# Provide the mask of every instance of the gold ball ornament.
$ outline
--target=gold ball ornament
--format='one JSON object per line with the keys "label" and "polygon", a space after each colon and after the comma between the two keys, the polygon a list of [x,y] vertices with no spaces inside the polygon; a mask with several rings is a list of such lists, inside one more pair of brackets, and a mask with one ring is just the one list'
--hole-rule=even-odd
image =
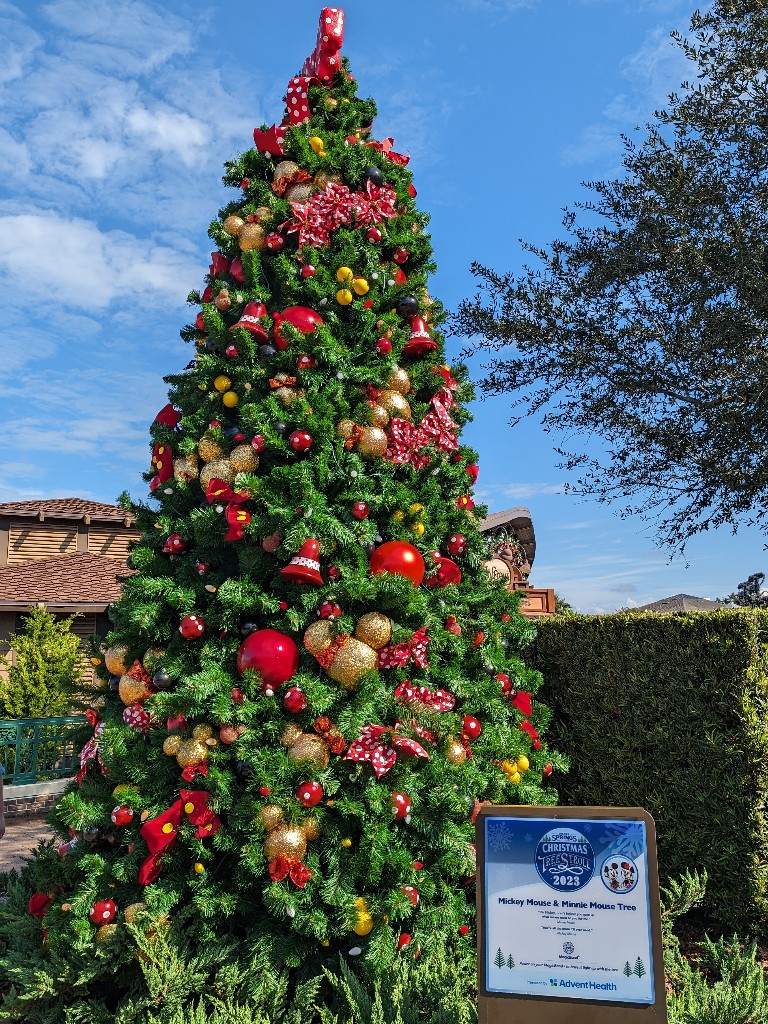
{"label": "gold ball ornament", "polygon": [[259,812],[259,819],[264,828],[268,831],[283,823],[284,817],[284,811],[279,805],[273,804],[268,804],[261,808]]}
{"label": "gold ball ornament", "polygon": [[340,421],[336,428],[336,432],[337,436],[346,440],[352,437],[353,432],[355,425],[353,421],[345,418],[344,420]]}
{"label": "gold ball ornament", "polygon": [[341,283],[349,283],[353,281],[355,275],[352,269],[346,266],[342,266],[337,269],[336,274],[336,279]]}
{"label": "gold ball ornament", "polygon": [[273,213],[269,207],[265,206],[259,206],[254,212],[254,216],[259,223],[263,223],[271,220]]}
{"label": "gold ball ornament", "polygon": [[298,389],[288,386],[284,386],[274,390],[274,395],[283,405],[287,407],[291,406],[298,397],[303,397],[304,393],[304,389]]}
{"label": "gold ball ornament", "polygon": [[373,459],[383,456],[387,449],[388,443],[387,435],[381,428],[373,426],[368,426],[363,428],[362,434],[357,444],[357,450],[365,459]]}
{"label": "gold ball ornament", "polygon": [[362,277],[358,277],[353,280],[352,285],[353,290],[358,296],[362,296],[368,293],[370,287],[368,281]]}
{"label": "gold ball ornament", "polygon": [[411,530],[418,538],[423,537],[425,530],[425,525],[421,522],[416,522],[411,526]]}
{"label": "gold ball ornament", "polygon": [[310,763],[320,768],[326,768],[329,762],[329,750],[323,739],[316,735],[307,733],[300,736],[288,747],[288,757],[295,763]]}
{"label": "gold ball ornament", "polygon": [[352,839],[349,837],[345,837],[340,840],[340,845],[345,849],[351,848],[352,844]]}
{"label": "gold ball ornament", "polygon": [[222,392],[228,391],[231,387],[232,383],[231,379],[227,375],[221,374],[214,379],[214,386],[217,391]]}
{"label": "gold ball ornament", "polygon": [[280,855],[302,860],[306,854],[307,842],[304,832],[297,824],[282,824],[269,831],[265,839],[264,846],[265,855],[270,861]]}
{"label": "gold ball ornament", "polygon": [[357,935],[362,936],[368,935],[372,930],[374,926],[374,921],[368,910],[367,901],[362,897],[358,897],[355,901],[356,918],[353,930]]}
{"label": "gold ball ornament", "polygon": [[285,177],[289,177],[296,173],[299,169],[298,164],[293,161],[285,160],[276,165],[274,173],[274,181],[276,182]]}
{"label": "gold ball ornament", "polygon": [[394,367],[388,380],[387,387],[391,390],[399,392],[405,396],[411,391],[411,384],[409,376],[405,370],[399,367]]}
{"label": "gold ball ornament", "polygon": [[392,621],[384,614],[377,612],[369,612],[360,617],[355,628],[355,636],[361,641],[377,651],[390,641],[392,630]]}
{"label": "gold ball ornament", "polygon": [[340,683],[348,690],[354,690],[359,679],[366,673],[376,668],[378,661],[376,651],[367,644],[353,638],[349,638],[336,655],[327,670],[329,677],[335,681]]}
{"label": "gold ball ornament", "polygon": [[378,400],[379,404],[387,410],[391,416],[395,416],[403,419],[410,420],[412,415],[410,406],[406,398],[399,391],[391,390],[384,390],[381,394]]}
{"label": "gold ball ornament", "polygon": [[180,482],[189,483],[196,479],[198,475],[198,458],[194,455],[184,455],[176,457],[173,462],[174,478]]}
{"label": "gold ball ornament", "polygon": [[196,874],[201,875],[205,874],[206,870],[204,864],[200,862],[194,862],[193,869]]}
{"label": "gold ball ornament", "polygon": [[313,179],[313,184],[318,188],[322,189],[326,188],[328,184],[332,183],[337,184],[341,184],[343,180],[341,175],[337,173],[321,170],[316,173]]}
{"label": "gold ball ornament", "polygon": [[375,426],[382,428],[386,427],[389,422],[390,416],[386,409],[382,405],[376,404],[369,406],[368,417],[369,424]]}
{"label": "gold ball ornament", "polygon": [[206,741],[214,736],[214,728],[209,724],[205,723],[201,723],[193,728],[192,738],[196,740]]}
{"label": "gold ball ornament", "polygon": [[200,473],[200,484],[204,492],[207,491],[209,484],[213,478],[219,479],[229,484],[234,483],[234,472],[228,460],[226,459],[217,459],[206,464],[202,469]]}
{"label": "gold ball ornament", "polygon": [[229,455],[228,460],[232,469],[236,473],[248,473],[256,471],[259,465],[259,457],[250,444],[242,444],[235,447]]}
{"label": "gold ball ornament", "polygon": [[170,756],[176,756],[181,748],[182,738],[177,734],[172,734],[165,738],[163,745],[163,753]]}
{"label": "gold ball ornament", "polygon": [[461,742],[450,735],[447,742],[445,755],[449,763],[457,765],[464,763],[467,759],[467,754],[465,749]]}
{"label": "gold ball ornament", "polygon": [[240,216],[234,215],[227,216],[222,225],[224,231],[233,237],[237,237],[245,224],[245,221]]}
{"label": "gold ball ornament", "polygon": [[128,649],[126,645],[114,645],[106,650],[104,655],[105,665],[110,674],[115,675],[122,675],[126,673],[129,666],[127,661]]}
{"label": "gold ball ornament", "polygon": [[301,825],[302,830],[307,840],[310,841],[317,839],[320,835],[321,832],[318,820],[314,818],[308,818]]}
{"label": "gold ball ornament", "polygon": [[95,941],[99,944],[103,944],[111,941],[117,937],[118,925],[113,923],[103,925],[98,928],[95,935]]}
{"label": "gold ball ornament", "polygon": [[314,185],[310,182],[301,182],[289,186],[285,193],[285,197],[289,202],[300,203],[305,203],[311,196],[314,190]]}
{"label": "gold ball ornament", "polygon": [[137,920],[140,914],[146,910],[146,904],[141,902],[138,902],[127,905],[123,912],[124,921],[127,923],[135,923]]}
{"label": "gold ball ornament", "polygon": [[233,391],[226,391],[222,396],[222,402],[225,407],[229,408],[233,408],[237,406],[239,402],[239,396]]}
{"label": "gold ball ornament", "polygon": [[303,637],[303,641],[305,648],[310,654],[315,655],[321,652],[330,646],[335,636],[335,632],[332,625],[328,619],[320,619],[309,626],[305,632]]}
{"label": "gold ball ornament", "polygon": [[208,748],[205,742],[201,740],[193,739],[192,740],[182,741],[181,745],[176,756],[177,761],[181,768],[186,768],[195,765],[203,764],[206,761],[208,753]]}
{"label": "gold ball ornament", "polygon": [[122,702],[127,706],[139,703],[148,698],[153,691],[149,688],[147,684],[141,680],[134,680],[130,675],[122,675],[119,684],[119,696]]}
{"label": "gold ball ornament", "polygon": [[267,232],[261,224],[255,223],[245,223],[238,236],[238,240],[241,251],[261,250],[265,249]]}
{"label": "gold ball ornament", "polygon": [[225,455],[224,449],[219,442],[208,436],[204,436],[198,443],[198,452],[201,460],[205,463],[220,459]]}
{"label": "gold ball ornament", "polygon": [[354,297],[352,291],[346,288],[342,288],[337,291],[335,296],[338,303],[343,306],[350,305]]}
{"label": "gold ball ornament", "polygon": [[280,739],[281,744],[287,746],[291,746],[299,737],[303,735],[303,729],[295,722],[287,722]]}

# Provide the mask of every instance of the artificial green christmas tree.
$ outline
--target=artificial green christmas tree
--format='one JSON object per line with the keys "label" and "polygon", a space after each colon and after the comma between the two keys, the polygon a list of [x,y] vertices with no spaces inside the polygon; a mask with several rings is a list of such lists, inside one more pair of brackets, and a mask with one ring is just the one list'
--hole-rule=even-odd
{"label": "artificial green christmas tree", "polygon": [[12,1004],[42,1014],[40,1007],[132,1007],[169,1003],[183,982],[161,986],[156,978],[194,960],[194,991],[205,993],[225,961],[244,973],[319,974],[330,958],[342,956],[372,973],[434,948],[473,947],[474,818],[480,802],[553,803],[541,779],[560,763],[539,738],[549,714],[532,696],[541,681],[515,654],[531,630],[508,593],[481,568],[487,553],[471,495],[478,455],[458,440],[473,393],[464,367],[443,365],[442,307],[426,291],[433,256],[405,157],[372,137],[374,101],[357,99],[354,80],[340,57],[343,12],[323,10],[317,49],[288,89],[285,124],[255,131],[256,147],[227,165],[225,182],[240,191],[210,227],[215,249],[205,290],[190,297],[201,311],[182,334],[197,350],[186,370],[170,378],[169,401],[153,424],[152,502],[133,510],[143,531],[107,643],[103,672],[109,691],[90,715],[93,733],[82,753],[79,780],[58,803],[54,817],[64,843],[36,862],[38,922],[17,923],[9,948],[7,973],[19,990]]}

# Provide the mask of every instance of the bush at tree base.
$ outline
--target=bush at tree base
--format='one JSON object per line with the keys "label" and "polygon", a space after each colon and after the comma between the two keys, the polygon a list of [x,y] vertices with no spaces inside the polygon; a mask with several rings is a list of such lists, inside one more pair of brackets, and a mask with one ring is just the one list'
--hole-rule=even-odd
{"label": "bush at tree base", "polygon": [[[90,715],[94,734],[84,750],[81,776],[58,803],[52,817],[62,845],[35,862],[34,916],[6,913],[6,1019],[55,1022],[154,1012],[161,1021],[182,1010],[195,991],[210,1008],[233,977],[242,989],[269,973],[291,987],[343,970],[348,957],[361,977],[381,977],[406,959],[428,973],[439,950],[465,964],[473,949],[474,814],[480,802],[552,803],[556,794],[541,781],[565,762],[540,739],[550,713],[534,696],[542,680],[516,654],[533,633],[511,597],[481,569],[486,552],[472,496],[477,454],[459,441],[473,393],[464,367],[444,365],[441,306],[425,290],[433,256],[406,160],[370,135],[376,105],[361,99],[324,22],[308,74],[330,81],[291,80],[286,127],[256,130],[257,146],[226,166],[225,182],[240,192],[210,227],[216,248],[204,291],[190,297],[202,310],[181,335],[195,345],[195,359],[169,381],[169,402],[153,423],[152,504],[132,508],[144,535],[130,557],[135,570],[115,608],[103,672],[111,692]],[[338,25],[339,9],[324,9],[323,18]]]}

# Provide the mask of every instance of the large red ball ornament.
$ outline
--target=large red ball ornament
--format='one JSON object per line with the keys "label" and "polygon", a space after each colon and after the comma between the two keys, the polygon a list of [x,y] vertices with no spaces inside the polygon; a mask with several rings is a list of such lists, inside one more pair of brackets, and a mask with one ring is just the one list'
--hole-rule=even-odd
{"label": "large red ball ornament", "polygon": [[475,739],[480,736],[482,729],[481,723],[475,718],[464,714],[462,724],[462,735],[468,739]]}
{"label": "large red ball ornament", "polygon": [[238,673],[242,676],[246,670],[254,670],[266,686],[276,688],[289,680],[299,668],[299,651],[294,641],[287,635],[272,629],[260,629],[248,636],[238,650],[237,665]]}
{"label": "large red ball ornament", "polygon": [[396,541],[390,541],[382,544],[374,550],[370,558],[370,567],[372,574],[376,575],[385,572],[401,575],[410,579],[416,587],[422,582],[425,572],[425,565],[423,557],[416,547],[406,542]]}
{"label": "large red ball ornament", "polygon": [[395,819],[409,819],[411,808],[410,798],[405,794],[401,792],[394,792],[391,796],[390,801],[392,814]]}
{"label": "large red ball ornament", "polygon": [[284,349],[288,346],[289,340],[281,334],[280,328],[283,323],[291,324],[303,334],[313,333],[319,325],[324,323],[323,318],[316,312],[307,306],[292,306],[279,313],[273,314],[274,324],[274,335],[277,349]]}
{"label": "large red ball ornament", "polygon": [[119,805],[113,809],[110,816],[112,821],[116,826],[121,827],[127,826],[133,820],[134,814],[133,810],[129,807],[125,805]]}
{"label": "large red ball ornament", "polygon": [[316,806],[320,802],[324,795],[322,787],[318,783],[313,781],[301,783],[296,790],[296,797],[303,806],[308,807]]}
{"label": "large red ball ornament", "polygon": [[307,705],[307,698],[303,691],[298,687],[291,687],[285,693],[283,697],[283,702],[285,709],[292,713],[298,713],[304,710]]}
{"label": "large red ball ornament", "polygon": [[179,626],[179,631],[185,639],[194,639],[202,636],[205,630],[205,623],[198,615],[190,614],[183,618]]}
{"label": "large red ball ornament", "polygon": [[89,920],[94,924],[101,925],[109,923],[113,921],[117,912],[117,907],[113,900],[108,899],[94,902],[89,913]]}

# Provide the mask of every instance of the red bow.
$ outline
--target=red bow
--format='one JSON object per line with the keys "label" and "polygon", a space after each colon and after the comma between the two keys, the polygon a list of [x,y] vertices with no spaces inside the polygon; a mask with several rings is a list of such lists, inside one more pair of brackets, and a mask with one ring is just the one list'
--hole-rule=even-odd
{"label": "red bow", "polygon": [[302,75],[315,76],[327,85],[331,83],[336,73],[341,68],[341,60],[339,52],[343,43],[344,33],[344,11],[339,8],[326,7],[321,10],[319,19],[318,32],[315,49],[305,62],[302,69]]}
{"label": "red bow", "polygon": [[421,452],[422,442],[422,436],[419,430],[409,421],[393,417],[387,430],[388,446],[384,457],[397,464],[411,463],[417,471],[423,469],[430,461],[429,457]]}
{"label": "red bow", "polygon": [[206,492],[206,498],[209,504],[218,500],[227,502],[225,514],[229,528],[224,537],[224,541],[233,541],[241,539],[244,535],[244,528],[251,520],[251,513],[242,507],[243,502],[250,498],[250,494],[247,490],[240,492],[235,492],[228,483],[218,478],[212,478]]}
{"label": "red bow", "polygon": [[150,482],[150,489],[155,490],[162,484],[168,481],[173,475],[173,452],[169,445],[156,443],[153,447],[150,471],[154,471],[155,475]]}
{"label": "red bow", "polygon": [[329,242],[329,234],[324,224],[321,212],[311,199],[306,203],[290,203],[295,218],[282,224],[279,229],[292,233],[298,232],[298,247],[308,245],[314,248],[321,248]]}
{"label": "red bow", "polygon": [[316,193],[310,201],[317,210],[327,231],[335,230],[350,223],[354,196],[345,185],[333,182],[329,182],[324,189]]}
{"label": "red bow", "polygon": [[396,702],[405,705],[421,705],[434,711],[443,712],[451,710],[455,705],[455,696],[449,692],[441,689],[433,691],[423,686],[413,686],[409,680],[404,680],[395,688],[394,695]]}
{"label": "red bow", "polygon": [[92,738],[86,742],[80,752],[79,758],[80,762],[80,768],[76,776],[77,783],[81,784],[86,774],[89,761],[95,759],[102,773],[106,775],[106,769],[99,752],[99,744],[98,740],[105,727],[105,723],[101,721],[95,711],[89,708],[85,713],[89,724],[95,729]]}
{"label": "red bow", "polygon": [[287,125],[282,125],[278,126],[274,125],[266,130],[254,129],[253,134],[255,146],[259,152],[265,152],[275,156],[281,156],[285,153],[283,146]]}
{"label": "red bow", "polygon": [[394,143],[394,139],[390,137],[380,142],[372,140],[367,141],[364,145],[375,149],[383,154],[391,161],[401,166],[406,166],[410,160],[410,156],[397,153],[392,150]]}
{"label": "red bow", "polygon": [[351,196],[356,218],[356,226],[360,227],[377,224],[384,220],[393,218],[396,214],[395,207],[396,193],[394,188],[387,183],[377,186],[369,179],[366,183],[366,194],[360,193],[355,193]]}
{"label": "red bow", "polygon": [[176,427],[182,418],[182,414],[175,409],[169,402],[156,416],[153,422],[169,426],[173,429]]}
{"label": "red bow", "polygon": [[531,693],[526,691],[517,691],[514,697],[511,698],[511,704],[524,715],[530,717],[532,713]]}
{"label": "red bow", "polygon": [[137,703],[125,708],[123,712],[123,721],[132,727],[146,733],[152,727],[157,724],[150,712],[143,708],[140,703]]}
{"label": "red bow", "polygon": [[448,452],[458,449],[458,442],[454,431],[459,430],[448,411],[454,401],[450,389],[446,387],[439,390],[431,399],[432,410],[424,418],[418,428],[408,421],[397,418],[391,420],[388,430],[388,447],[384,457],[397,464],[410,463],[418,470],[423,469],[430,461],[428,456],[421,450],[431,443],[441,451]]}
{"label": "red bow", "polygon": [[167,811],[141,825],[140,832],[147,845],[149,855],[142,864],[138,874],[139,885],[147,885],[156,880],[161,871],[160,858],[171,851],[175,845],[182,817],[186,815],[189,821],[196,826],[195,838],[205,838],[215,833],[220,827],[220,818],[206,806],[210,794],[204,791],[180,790],[180,799],[176,800]]}
{"label": "red bow", "polygon": [[453,397],[450,389],[446,387],[439,390],[431,399],[432,409],[423,419],[420,426],[420,431],[425,444],[430,442],[434,443],[439,450],[446,452],[453,451],[459,447],[454,431],[458,430],[458,426],[452,419],[448,411],[453,403]]}
{"label": "red bow", "polygon": [[222,254],[217,251],[211,253],[211,259],[212,261],[209,267],[209,272],[213,277],[217,277],[228,272],[230,270],[231,264]]}
{"label": "red bow", "polygon": [[45,916],[48,909],[53,902],[53,898],[48,894],[36,892],[30,899],[28,905],[28,912],[32,916],[42,920]]}
{"label": "red bow", "polygon": [[393,735],[390,728],[380,725],[370,725],[362,728],[360,738],[352,743],[344,759],[356,762],[370,762],[378,778],[387,773],[396,762],[398,751],[427,759],[429,755],[423,747],[412,739]]}
{"label": "red bow", "polygon": [[306,867],[303,863],[295,858],[280,854],[269,863],[269,874],[273,881],[281,881],[287,877],[299,888],[303,889],[312,875],[312,871]]}
{"label": "red bow", "polygon": [[528,734],[535,743],[539,740],[539,735],[536,729],[532,725],[529,721],[525,721],[520,723],[520,727],[522,731]]}
{"label": "red bow", "polygon": [[410,641],[393,646],[384,647],[378,651],[378,669],[387,669],[407,665],[412,659],[419,668],[428,668],[427,653],[427,645],[430,639],[424,626],[413,634]]}

